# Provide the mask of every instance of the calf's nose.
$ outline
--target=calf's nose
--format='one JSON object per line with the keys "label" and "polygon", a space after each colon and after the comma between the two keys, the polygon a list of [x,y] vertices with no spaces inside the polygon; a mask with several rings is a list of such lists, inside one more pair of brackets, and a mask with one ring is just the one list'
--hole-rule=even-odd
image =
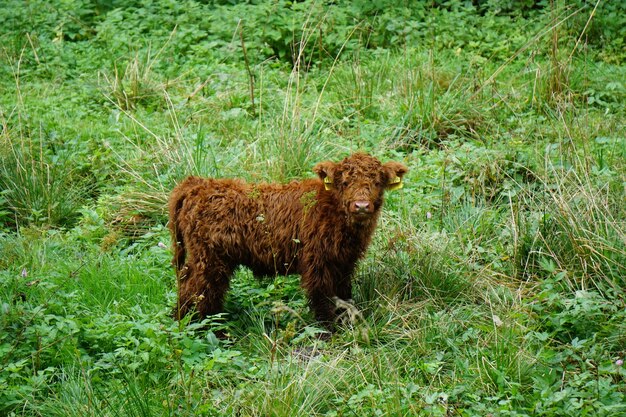
{"label": "calf's nose", "polygon": [[367,213],[371,212],[371,205],[369,201],[357,201],[353,202],[353,211],[359,213]]}

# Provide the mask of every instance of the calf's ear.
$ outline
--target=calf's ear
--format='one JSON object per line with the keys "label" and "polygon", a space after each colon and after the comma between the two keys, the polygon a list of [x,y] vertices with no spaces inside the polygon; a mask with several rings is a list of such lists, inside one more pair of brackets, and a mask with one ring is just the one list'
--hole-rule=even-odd
{"label": "calf's ear", "polygon": [[326,162],[321,162],[314,166],[313,170],[322,180],[324,184],[326,190],[331,190],[333,187],[333,175],[335,170],[336,164],[327,160]]}
{"label": "calf's ear", "polygon": [[383,171],[387,179],[386,190],[396,190],[402,188],[403,186],[402,178],[405,173],[408,172],[408,168],[404,165],[400,163],[396,162],[388,162],[383,165]]}

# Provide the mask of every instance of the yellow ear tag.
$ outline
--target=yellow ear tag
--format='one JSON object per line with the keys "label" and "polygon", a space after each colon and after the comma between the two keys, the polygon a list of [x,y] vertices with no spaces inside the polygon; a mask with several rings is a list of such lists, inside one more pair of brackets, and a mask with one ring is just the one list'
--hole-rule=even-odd
{"label": "yellow ear tag", "polygon": [[401,178],[397,176],[395,178],[388,183],[388,185],[387,189],[391,191],[398,190],[402,188],[403,188],[403,183]]}
{"label": "yellow ear tag", "polygon": [[329,177],[325,177],[323,181],[326,192],[332,190],[333,186],[333,183],[331,178]]}

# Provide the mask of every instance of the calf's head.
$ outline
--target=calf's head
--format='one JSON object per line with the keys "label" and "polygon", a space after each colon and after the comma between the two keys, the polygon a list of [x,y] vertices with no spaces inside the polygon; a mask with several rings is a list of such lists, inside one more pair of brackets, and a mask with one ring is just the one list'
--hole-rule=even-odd
{"label": "calf's head", "polygon": [[323,181],[326,191],[335,193],[340,203],[341,208],[352,222],[364,222],[374,217],[382,205],[384,191],[401,188],[402,184],[402,176],[409,170],[404,165],[396,162],[389,162],[382,164],[378,159],[363,153],[357,153],[338,163],[330,162],[321,162],[314,167],[314,171]]}

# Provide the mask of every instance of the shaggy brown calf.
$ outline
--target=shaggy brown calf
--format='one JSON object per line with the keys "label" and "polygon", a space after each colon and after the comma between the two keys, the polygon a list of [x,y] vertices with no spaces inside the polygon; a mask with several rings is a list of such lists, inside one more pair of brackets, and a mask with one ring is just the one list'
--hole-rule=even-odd
{"label": "shaggy brown calf", "polygon": [[292,182],[288,184],[251,184],[235,179],[208,179],[189,177],[175,188],[169,200],[169,222],[174,248],[173,264],[176,268],[179,285],[178,303],[176,315],[180,319],[195,308],[201,317],[220,312],[231,275],[239,264],[251,269],[255,275],[301,274],[301,284],[306,291],[317,319],[331,329],[335,315],[335,299],[349,300],[351,296],[351,278],[357,262],[364,254],[369,244],[380,213],[384,191],[402,187],[401,177],[408,171],[405,166],[396,162],[381,163],[374,157],[361,153],[357,153],[339,163],[321,162],[312,169],[320,178]]}

